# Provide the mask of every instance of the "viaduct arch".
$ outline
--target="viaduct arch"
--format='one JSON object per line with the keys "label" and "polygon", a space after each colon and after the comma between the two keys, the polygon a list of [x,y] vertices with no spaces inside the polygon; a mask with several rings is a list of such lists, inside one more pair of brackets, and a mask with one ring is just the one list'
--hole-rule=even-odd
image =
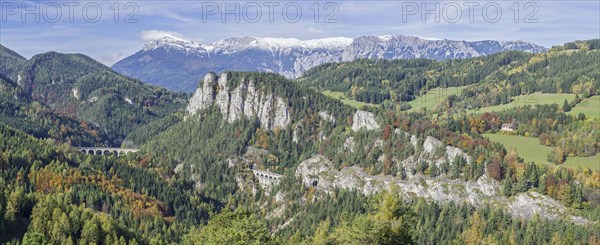
{"label": "viaduct arch", "polygon": [[129,148],[121,148],[99,147],[76,147],[77,150],[83,153],[93,155],[108,155],[115,154],[116,156],[127,155],[127,154],[139,151],[139,149]]}
{"label": "viaduct arch", "polygon": [[253,169],[252,170],[254,174],[258,179],[260,184],[265,187],[272,186],[278,184],[281,178],[283,178],[283,175],[273,173],[266,171],[265,171]]}

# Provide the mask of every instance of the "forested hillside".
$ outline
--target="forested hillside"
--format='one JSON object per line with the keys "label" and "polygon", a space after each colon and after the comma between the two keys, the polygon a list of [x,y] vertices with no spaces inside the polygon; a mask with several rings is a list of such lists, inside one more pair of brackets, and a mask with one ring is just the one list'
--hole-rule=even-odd
{"label": "forested hillside", "polygon": [[515,96],[537,92],[550,93],[569,93],[580,94],[585,98],[597,93],[600,81],[600,53],[598,49],[600,39],[576,42],[553,48],[548,52],[533,54],[518,52],[506,52],[478,58],[438,62],[429,60],[361,60],[350,62],[326,64],[309,70],[299,82],[324,90],[344,92],[345,96],[360,101],[379,104],[386,100],[395,102],[410,101],[434,88],[440,87],[447,88],[478,84],[467,87],[458,101],[456,97],[450,100],[451,106],[472,109],[491,105],[506,104]]}
{"label": "forested hillside", "polygon": [[[0,243],[21,244],[599,244],[600,240],[600,164],[566,165],[597,158],[600,147],[600,120],[589,113],[569,113],[584,100],[598,94],[598,71],[594,67],[598,54],[596,41],[577,41],[540,54],[510,52],[464,60],[363,60],[319,66],[297,81],[269,73],[243,72],[208,73],[199,83],[194,95],[174,93],[125,78],[84,55],[45,53],[26,60],[11,51],[2,54],[0,76]],[[536,92],[570,94],[566,102],[505,107],[501,110],[480,111],[476,108],[510,102],[519,95],[530,96]],[[545,162],[527,161],[514,146],[495,141],[489,135],[528,138],[551,150],[540,157]],[[141,146],[137,153],[104,156],[83,154],[73,147],[83,145],[133,145]],[[462,90],[421,108],[408,110],[407,102],[430,91],[459,86]],[[359,110],[321,93],[325,90],[342,92],[346,98],[373,103]],[[17,64],[18,70],[5,63]]]}
{"label": "forested hillside", "polygon": [[84,145],[89,146],[105,144],[109,139],[103,130],[96,126],[88,122],[82,121],[74,117],[57,112],[33,100],[13,81],[0,73],[0,122],[19,129],[38,138],[49,138],[70,144],[79,146]]}
{"label": "forested hillside", "polygon": [[[519,135],[539,138],[541,145],[556,147],[547,157],[550,162],[563,163],[569,157],[591,157],[596,155],[599,150],[598,120],[594,118],[596,113],[566,114],[583,101],[600,93],[600,50],[600,40],[596,40],[578,41],[555,47],[544,53],[530,54],[519,52],[507,52],[479,58],[439,62],[427,60],[361,60],[352,62],[327,64],[310,70],[304,78],[298,80],[299,83],[314,87],[321,91],[327,90],[343,92],[345,98],[372,103],[381,104],[385,107],[397,107],[404,111],[411,109],[411,104],[427,103],[422,113],[439,116],[440,113],[462,119],[467,131],[481,134],[489,131],[498,132],[502,123],[511,123],[515,128],[510,130]],[[573,99],[556,102],[548,102],[542,99],[553,96],[571,95]],[[466,116],[471,113],[480,114],[479,109],[487,114],[482,115]],[[554,103],[556,107],[545,106]],[[431,96],[428,91],[435,91]]]}
{"label": "forested hillside", "polygon": [[[0,61],[5,77],[17,84],[21,94],[29,98],[29,101],[51,109],[57,114],[61,114],[65,117],[72,117],[90,125],[83,128],[92,128],[100,132],[102,136],[99,141],[72,142],[76,144],[101,144],[113,146],[118,146],[122,144],[128,134],[140,126],[145,125],[165,117],[183,108],[186,102],[186,94],[173,93],[166,90],[150,86],[115,73],[109,68],[86,56],[78,54],[64,54],[53,52],[46,53],[33,56],[30,60],[26,60],[7,48],[2,47],[3,52]],[[138,137],[139,142],[125,142],[130,145],[139,145],[148,139]],[[22,128],[16,123],[10,124],[26,131],[29,129]]]}
{"label": "forested hillside", "polygon": [[144,244],[153,242],[178,241],[185,232],[183,228],[205,222],[210,211],[218,207],[218,203],[205,198],[191,191],[185,182],[164,180],[157,174],[141,167],[141,160],[135,157],[124,158],[91,156],[80,154],[67,145],[58,145],[52,141],[42,141],[10,127],[0,124],[0,184],[0,242],[6,242],[23,236],[23,243],[58,243],[62,244],[89,243],[123,244],[135,241]]}
{"label": "forested hillside", "polygon": [[342,119],[336,124],[340,127],[348,126],[345,117],[351,117],[353,110],[339,102],[308,89],[303,88],[279,75],[272,74],[229,72],[227,84],[230,88],[234,88],[250,81],[255,81],[257,90],[285,98],[294,123],[284,128],[277,128],[271,132],[262,127],[256,117],[250,118],[241,118],[231,123],[226,123],[217,107],[212,106],[201,113],[171,127],[146,144],[143,148],[153,159],[154,167],[164,168],[168,171],[178,165],[186,169],[180,173],[184,178],[189,179],[193,178],[203,184],[203,188],[209,196],[222,199],[235,192],[235,169],[228,168],[226,159],[243,154],[248,146],[255,146],[259,148],[272,150],[271,161],[264,162],[264,167],[282,173],[296,165],[299,160],[316,152],[315,144],[310,143],[317,139],[316,135],[320,132],[329,134],[335,124],[319,119],[319,112],[323,111]]}
{"label": "forested hillside", "polygon": [[464,108],[475,108],[506,103],[510,102],[512,97],[536,92],[549,93],[567,93],[578,94],[584,98],[600,93],[600,52],[598,48],[600,40],[593,40],[584,42],[578,49],[569,49],[570,45],[565,45],[564,50],[559,48],[552,49],[548,52],[535,55],[524,61],[513,63],[500,69],[484,79],[482,83],[470,87],[463,92],[459,103],[453,103],[453,107]]}
{"label": "forested hillside", "polygon": [[15,81],[18,79],[17,74],[22,65],[27,61],[24,57],[0,44],[0,73],[7,77],[7,78]]}
{"label": "forested hillside", "polygon": [[307,71],[304,77],[299,79],[299,83],[304,83],[317,89],[344,92],[345,96],[364,102],[379,104],[386,100],[398,102],[403,101],[409,101],[431,89],[438,87],[453,87],[469,85],[480,82],[489,75],[502,67],[514,62],[520,62],[529,58],[532,54],[513,51],[478,58],[441,61],[436,61],[423,59],[405,60],[381,60],[365,59],[352,62],[326,64]]}
{"label": "forested hillside", "polygon": [[[399,208],[384,220],[378,205],[364,206],[364,202],[380,200],[373,196],[377,189],[364,193],[357,184],[354,191],[337,190],[328,194],[320,185],[329,178],[337,178],[328,172],[323,179],[314,175],[317,184],[305,185],[298,178],[298,165],[320,154],[333,163],[334,168],[343,170],[360,168],[367,174],[412,182],[441,181],[442,185],[468,185],[482,178],[491,177],[498,187],[498,192],[494,198],[506,198],[511,202],[517,202],[526,195],[541,195],[556,199],[560,204],[552,208],[563,209],[591,220],[598,220],[599,172],[586,169],[575,169],[526,163],[514,152],[484,138],[480,132],[499,129],[500,123],[514,116],[510,114],[491,115],[496,119],[488,120],[499,124],[481,124],[483,128],[473,131],[469,118],[451,117],[429,120],[430,115],[418,113],[406,114],[397,109],[373,108],[379,125],[375,130],[354,130],[355,120],[364,120],[351,115],[352,109],[324,96],[293,84],[278,76],[249,73],[229,73],[227,80],[208,86],[227,86],[230,97],[222,97],[218,89],[209,91],[216,98],[213,104],[188,116],[186,120],[166,130],[144,147],[142,152],[152,157],[149,166],[165,173],[193,181],[198,191],[213,198],[227,201],[229,207],[243,208],[266,220],[267,226],[285,241],[331,243],[358,240],[367,243],[376,243],[398,238],[405,242],[433,243],[468,242],[484,239],[488,244],[501,243],[540,243],[582,241],[593,244],[598,236],[598,226],[592,223],[576,224],[546,218],[522,220],[516,217],[520,211],[506,211],[506,204],[492,207],[470,204],[446,203],[434,204],[427,198],[400,199],[410,204],[405,208]],[[291,122],[284,127],[266,131],[257,117],[248,118],[239,114],[232,122],[230,117],[239,86],[250,83],[274,95],[285,95],[285,104],[292,108]],[[283,181],[272,187],[261,186],[249,171],[249,167],[284,174]],[[230,241],[226,234],[215,231],[214,224],[209,224],[201,234],[192,233],[188,238],[193,240]],[[553,107],[539,108],[538,121],[559,114],[558,123],[567,124],[583,119],[567,116]],[[447,150],[440,146],[429,146],[433,136],[445,145],[454,146],[469,158],[459,157],[441,162]],[[218,222],[223,227],[247,219],[247,211],[237,214],[223,214],[230,220]],[[409,223],[409,231],[392,227],[398,222],[386,219],[408,219],[420,221]],[[248,234],[247,240],[267,242],[263,237]],[[424,184],[417,184],[433,195],[439,195]],[[540,200],[531,199],[523,205],[536,205]],[[335,115],[332,119],[321,112],[329,107],[328,115]],[[549,110],[557,114],[545,114],[542,110]],[[553,129],[541,128],[538,134]],[[491,228],[497,226],[505,227],[499,231]],[[204,94],[208,91],[199,89],[196,93]],[[461,221],[460,225],[443,223]],[[502,225],[496,223],[498,219],[505,221]],[[306,98],[315,103],[305,104]],[[400,194],[406,190],[396,189]],[[295,94],[302,95],[300,100]]]}

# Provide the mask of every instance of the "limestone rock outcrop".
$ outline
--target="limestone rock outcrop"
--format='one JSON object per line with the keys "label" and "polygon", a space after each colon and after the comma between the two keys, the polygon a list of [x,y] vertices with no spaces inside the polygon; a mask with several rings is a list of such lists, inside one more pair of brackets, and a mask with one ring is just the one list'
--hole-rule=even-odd
{"label": "limestone rock outcrop", "polygon": [[310,186],[329,193],[336,189],[355,190],[367,195],[372,195],[384,190],[399,192],[405,199],[412,199],[421,197],[435,202],[446,203],[450,202],[461,203],[466,202],[476,207],[489,206],[503,207],[510,213],[516,217],[531,218],[536,214],[543,218],[550,219],[557,219],[567,216],[572,220],[581,223],[588,222],[585,218],[570,215],[567,210],[560,202],[536,192],[521,193],[513,197],[509,198],[500,194],[501,187],[499,183],[485,174],[477,180],[467,181],[442,178],[431,178],[423,176],[418,176],[404,180],[400,178],[387,175],[370,175],[358,166],[346,167],[339,171],[327,158],[317,155],[300,163],[295,172],[296,177],[300,179],[305,186]]}
{"label": "limestone rock outcrop", "polygon": [[366,111],[359,110],[354,114],[353,119],[352,131],[357,131],[362,129],[367,130],[374,130],[379,129],[379,125],[375,119],[374,113]]}
{"label": "limestone rock outcrop", "polygon": [[285,128],[291,121],[291,115],[290,108],[284,99],[273,94],[266,93],[257,88],[256,81],[250,80],[251,81],[242,80],[237,87],[233,88],[228,87],[228,73],[223,73],[218,77],[214,74],[210,73],[205,76],[203,81],[192,97],[187,107],[188,115],[192,116],[200,110],[208,109],[213,104],[218,107],[224,119],[231,123],[244,117],[249,118],[257,117],[260,122],[262,128],[266,130],[272,130],[276,128]]}

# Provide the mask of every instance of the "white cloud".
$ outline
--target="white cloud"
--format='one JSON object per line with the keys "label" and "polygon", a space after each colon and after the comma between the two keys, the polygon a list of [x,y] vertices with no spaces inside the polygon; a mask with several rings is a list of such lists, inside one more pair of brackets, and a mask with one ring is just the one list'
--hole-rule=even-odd
{"label": "white cloud", "polygon": [[177,32],[172,31],[154,30],[145,30],[147,31],[142,31],[140,34],[140,38],[144,41],[149,41],[162,37],[169,37],[177,39],[179,39],[187,41],[197,41],[192,38],[186,37],[182,34]]}
{"label": "white cloud", "polygon": [[102,63],[107,66],[111,66],[115,63],[128,56],[124,54],[119,52],[120,53],[116,53],[108,55],[103,55],[98,58],[98,61]]}

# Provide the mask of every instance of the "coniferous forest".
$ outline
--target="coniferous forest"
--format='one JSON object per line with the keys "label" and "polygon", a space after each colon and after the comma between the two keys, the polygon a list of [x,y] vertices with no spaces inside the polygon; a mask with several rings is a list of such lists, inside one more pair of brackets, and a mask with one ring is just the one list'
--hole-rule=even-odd
{"label": "coniferous forest", "polygon": [[[579,109],[600,95],[600,40],[569,42],[537,54],[509,51],[481,57],[440,61],[423,59],[401,60],[365,59],[317,66],[296,80],[270,73],[228,71],[198,79],[198,92],[191,94],[172,92],[123,76],[89,57],[79,54],[43,53],[27,59],[2,45],[0,49],[0,244],[600,244],[600,111]],[[439,98],[433,106],[412,108],[410,104],[433,90],[457,87],[461,92]],[[516,98],[537,94],[569,96],[567,101],[515,105]],[[79,151],[77,147],[139,148],[138,152],[126,154],[91,155]],[[495,140],[494,135],[517,140],[514,144]],[[327,96],[327,92],[340,92],[344,99]],[[371,104],[357,108],[346,100]]]}

